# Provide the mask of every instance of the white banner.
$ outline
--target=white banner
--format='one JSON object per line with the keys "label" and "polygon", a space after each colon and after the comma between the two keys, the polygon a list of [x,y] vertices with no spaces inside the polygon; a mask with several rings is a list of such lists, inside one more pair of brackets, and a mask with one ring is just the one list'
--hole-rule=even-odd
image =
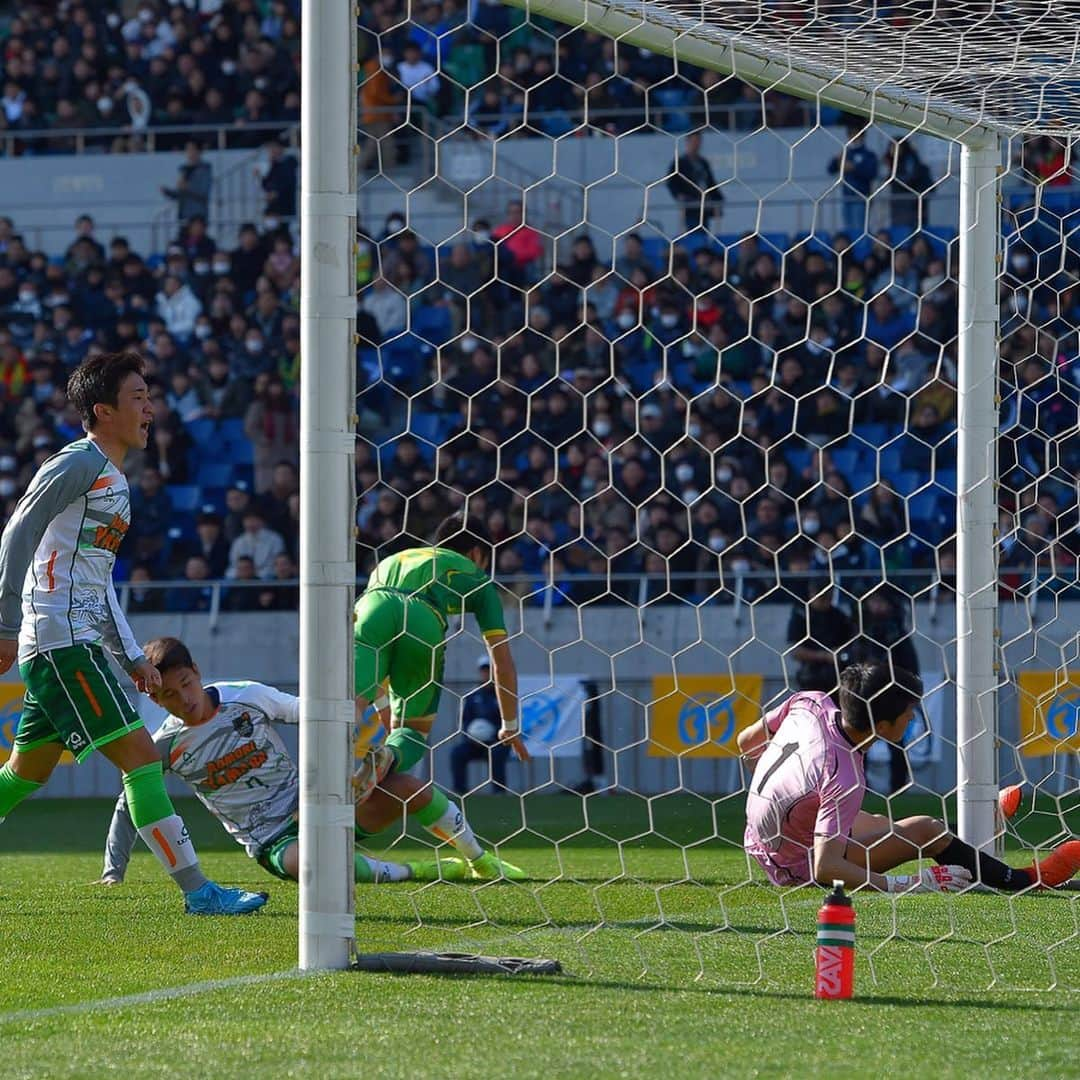
{"label": "white banner", "polygon": [[522,728],[528,750],[533,755],[572,756],[580,753],[583,734],[585,694],[582,682],[583,676],[567,675],[563,676],[520,676],[519,681],[520,711]]}
{"label": "white banner", "polygon": [[[917,708],[903,740],[909,763],[912,769],[939,762],[941,757],[941,742],[947,705],[953,705],[953,688],[941,672],[928,672],[922,676],[924,686],[931,688],[925,695]],[[890,757],[888,744],[879,739],[872,744],[865,755],[869,765],[888,765]]]}

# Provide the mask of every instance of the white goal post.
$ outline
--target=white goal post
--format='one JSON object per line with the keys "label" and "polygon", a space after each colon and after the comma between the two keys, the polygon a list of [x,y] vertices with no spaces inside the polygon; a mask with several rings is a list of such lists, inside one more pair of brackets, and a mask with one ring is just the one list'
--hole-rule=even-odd
{"label": "white goal post", "polygon": [[350,0],[305,0],[303,8],[301,218],[301,325],[303,368],[301,382],[300,707],[300,877],[299,964],[302,969],[344,968],[350,963],[354,933],[352,758],[354,710],[352,688],[351,623],[355,587],[354,522],[355,367],[356,75],[356,12]]}

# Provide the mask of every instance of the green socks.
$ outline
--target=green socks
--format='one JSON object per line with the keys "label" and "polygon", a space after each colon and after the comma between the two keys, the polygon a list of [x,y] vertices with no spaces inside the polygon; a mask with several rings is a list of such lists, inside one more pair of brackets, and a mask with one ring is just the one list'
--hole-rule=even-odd
{"label": "green socks", "polygon": [[440,819],[446,812],[450,804],[447,796],[441,789],[432,786],[432,799],[427,806],[418,811],[413,815],[418,824],[427,828]]}
{"label": "green socks", "polygon": [[17,805],[40,788],[42,784],[22,778],[12,771],[9,764],[5,763],[0,769],[0,820],[7,816]]}
{"label": "green socks", "polygon": [[438,839],[451,845],[470,862],[483,854],[483,848],[479,843],[460,808],[448,798],[446,794],[437,787],[433,787],[431,802],[412,816],[423,828]]}
{"label": "green socks", "polygon": [[396,772],[407,773],[419,762],[427,750],[427,741],[421,733],[407,726],[396,728],[390,732],[385,741],[385,745],[391,748],[396,758]]}
{"label": "green socks", "polygon": [[137,768],[123,775],[123,785],[125,790],[129,813],[137,830],[156,821],[173,815],[175,811],[164,785],[162,763],[158,761]]}
{"label": "green socks", "polygon": [[201,870],[197,856],[183,821],[176,813],[164,785],[162,763],[157,761],[125,773],[123,781],[130,816],[139,834],[167,872],[184,893],[192,892],[202,887],[207,880]]}

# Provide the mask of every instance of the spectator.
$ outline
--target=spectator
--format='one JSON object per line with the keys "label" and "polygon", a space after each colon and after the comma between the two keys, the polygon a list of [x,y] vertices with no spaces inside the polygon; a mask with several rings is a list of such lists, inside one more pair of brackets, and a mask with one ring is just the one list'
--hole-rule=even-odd
{"label": "spectator", "polygon": [[237,570],[237,560],[244,556],[250,557],[254,564],[256,577],[260,579],[270,579],[274,574],[274,561],[278,555],[285,552],[285,544],[281,535],[266,527],[262,514],[256,507],[250,506],[243,514],[243,532],[231,543],[227,577],[235,577]]}
{"label": "spectator", "polygon": [[210,164],[202,160],[202,151],[198,141],[189,138],[184,146],[185,163],[180,166],[178,179],[175,188],[161,187],[161,192],[165,197],[177,203],[177,212],[179,221],[182,225],[196,215],[209,219],[209,204],[212,181],[212,170]]}
{"label": "spectator", "polygon": [[694,131],[684,138],[683,153],[673,160],[668,171],[667,188],[682,210],[685,231],[689,232],[701,227],[711,231],[712,218],[721,216],[723,211],[723,193],[718,185],[709,162],[701,153],[701,132]]}
{"label": "spectator", "polygon": [[286,551],[274,558],[272,581],[283,583],[271,587],[258,590],[258,606],[259,610],[278,611],[296,611],[299,606],[299,587],[294,583],[298,575],[297,568],[292,558]]}
{"label": "spectator", "polygon": [[258,581],[253,560],[250,556],[239,556],[236,561],[233,576],[234,585],[226,590],[222,605],[225,610],[232,612],[245,612],[259,610],[260,588],[246,583]]}
{"label": "spectator", "polygon": [[238,481],[226,490],[226,512],[224,520],[224,535],[227,542],[231,545],[243,532],[243,517],[253,501],[249,487],[245,481]]}
{"label": "spectator", "polygon": [[190,585],[169,590],[169,609],[174,612],[183,613],[204,613],[211,611],[213,599],[213,586],[208,583],[211,576],[209,566],[205,558],[199,555],[193,555],[185,561],[183,580]]}
{"label": "spectator", "polygon": [[413,42],[407,42],[403,50],[403,58],[397,64],[397,77],[408,96],[409,110],[408,123],[421,130],[426,130],[426,125],[421,110],[433,113],[437,112],[437,101],[441,86],[440,79],[431,63],[422,56],[420,48]]}
{"label": "spectator", "polygon": [[819,583],[811,584],[812,597],[808,605],[800,600],[794,605],[789,622],[787,637],[788,645],[793,647],[790,654],[798,664],[796,678],[798,689],[831,692],[838,686],[839,672],[848,663],[856,634],[855,627],[847,614],[832,602],[832,589]]}
{"label": "spectator", "polygon": [[264,193],[264,217],[279,220],[290,220],[296,217],[299,167],[295,155],[286,152],[286,148],[279,139],[272,139],[264,146],[269,160],[261,180],[261,186]]}
{"label": "spectator", "polygon": [[202,311],[202,304],[189,287],[177,275],[169,274],[164,277],[162,291],[156,295],[156,313],[164,320],[167,332],[186,344],[193,336],[197,319]]}
{"label": "spectator", "polygon": [[281,461],[299,463],[298,426],[294,402],[286,393],[283,380],[277,374],[260,376],[256,381],[255,398],[247,410],[244,421],[244,429],[254,448],[255,492],[260,494],[272,487],[274,467]]}
{"label": "spectator", "polygon": [[211,578],[218,579],[226,576],[229,564],[230,547],[223,534],[223,521],[212,505],[205,505],[196,517],[196,537],[189,546],[189,554],[200,556],[206,561]]}
{"label": "spectator", "polygon": [[132,522],[128,535],[128,544],[132,545],[134,558],[139,562],[152,566],[157,566],[163,553],[168,531],[172,524],[174,513],[171,500],[164,488],[162,475],[156,468],[149,467],[142,469],[138,486],[131,491],[131,506]]}
{"label": "spectator", "polygon": [[489,764],[489,778],[498,791],[507,791],[506,770],[509,748],[499,743],[500,715],[498,702],[491,676],[490,659],[486,654],[478,658],[476,665],[480,685],[464,697],[461,708],[461,732],[451,750],[452,789],[459,795],[477,789],[470,789],[467,780],[467,768],[470,761],[479,760]]}
{"label": "spectator", "polygon": [[498,275],[502,280],[517,284],[535,277],[539,269],[536,265],[544,256],[545,248],[540,234],[524,223],[523,204],[517,200],[512,200],[508,205],[506,219],[492,231],[491,238],[497,243],[498,261]]}
{"label": "spectator", "polygon": [[867,231],[867,219],[870,195],[878,174],[879,164],[877,155],[865,145],[865,128],[852,131],[841,155],[832,159],[828,167],[829,173],[840,177],[844,222],[844,226],[852,239],[857,239]]}
{"label": "spectator", "polygon": [[[918,675],[921,669],[911,630],[903,613],[900,594],[887,585],[875,589],[864,599],[861,610],[861,634],[854,645],[853,660],[860,662],[882,662],[896,668],[901,668]],[[902,747],[890,743],[889,795],[907,786],[909,779],[907,756]]]}
{"label": "spectator", "polygon": [[165,590],[146,587],[153,579],[150,569],[144,564],[138,564],[133,567],[128,584],[125,614],[157,614],[165,610]]}

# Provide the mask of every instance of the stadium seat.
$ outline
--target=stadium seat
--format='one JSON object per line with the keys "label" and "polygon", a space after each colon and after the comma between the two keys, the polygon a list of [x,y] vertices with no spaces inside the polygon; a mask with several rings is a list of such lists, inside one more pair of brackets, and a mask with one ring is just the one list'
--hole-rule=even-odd
{"label": "stadium seat", "polygon": [[232,482],[233,474],[233,465],[228,462],[207,462],[200,465],[197,475],[197,484],[203,488],[228,488]]}
{"label": "stadium seat", "polygon": [[202,454],[212,450],[214,440],[218,425],[217,421],[213,419],[201,418],[186,422],[185,428],[192,441]]}
{"label": "stadium seat", "polygon": [[166,489],[174,510],[179,513],[192,513],[198,510],[202,503],[202,495],[201,488],[197,485],[168,485]]}
{"label": "stadium seat", "polygon": [[450,309],[444,306],[420,305],[413,311],[411,324],[412,332],[425,342],[438,346],[445,344],[453,337],[453,330]]}

